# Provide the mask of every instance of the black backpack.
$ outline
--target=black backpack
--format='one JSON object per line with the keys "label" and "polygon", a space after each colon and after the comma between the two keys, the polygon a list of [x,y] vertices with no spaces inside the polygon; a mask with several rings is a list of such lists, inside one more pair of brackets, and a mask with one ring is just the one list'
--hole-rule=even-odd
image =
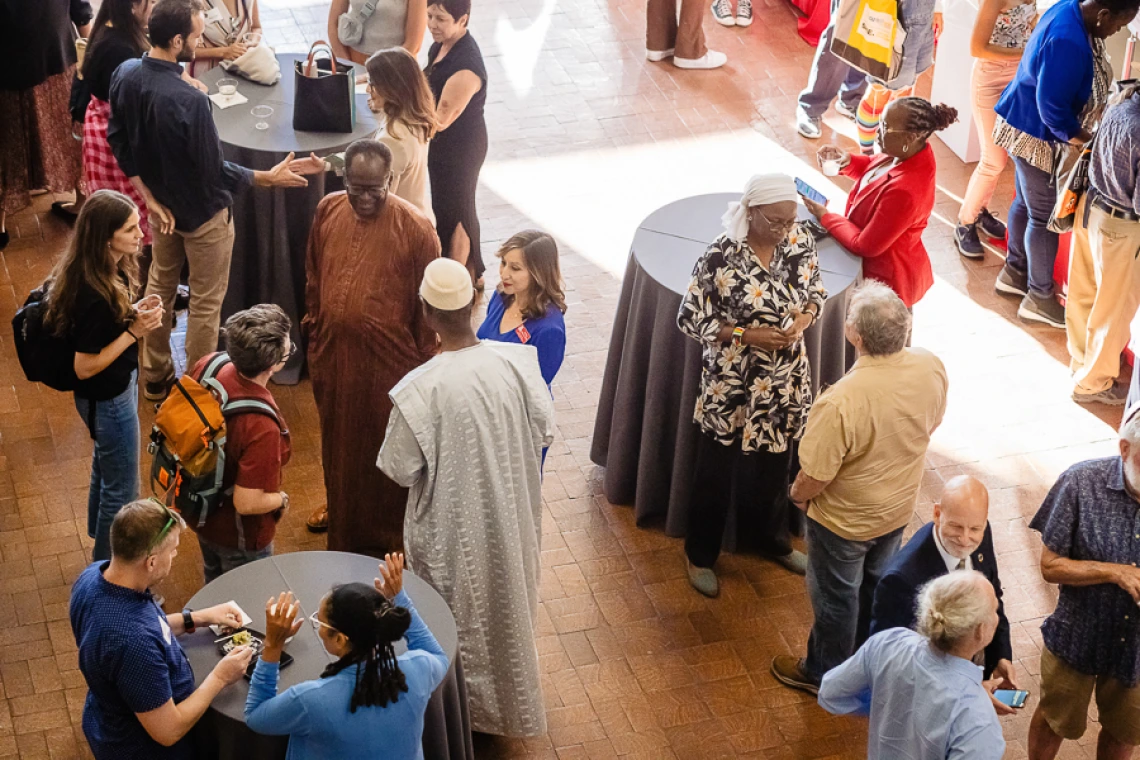
{"label": "black backpack", "polygon": [[79,380],[74,371],[75,352],[67,339],[53,334],[44,323],[44,316],[47,310],[48,282],[39,288],[31,291],[23,306],[18,310],[12,320],[14,342],[19,362],[26,378],[33,382],[39,382],[55,390],[68,392],[76,389]]}

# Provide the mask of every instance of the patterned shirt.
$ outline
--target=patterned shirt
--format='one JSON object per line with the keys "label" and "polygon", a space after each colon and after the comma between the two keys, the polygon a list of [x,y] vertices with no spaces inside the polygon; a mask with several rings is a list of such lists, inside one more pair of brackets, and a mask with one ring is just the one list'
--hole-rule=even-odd
{"label": "patterned shirt", "polygon": [[723,234],[714,241],[694,267],[693,278],[679,310],[677,324],[683,333],[703,343],[703,370],[693,419],[703,431],[724,445],[740,444],[745,452],[763,450],[778,453],[786,451],[790,442],[800,438],[812,400],[810,368],[802,338],[784,349],[773,351],[716,340],[722,326],[787,328],[793,322],[792,309],[804,311],[813,303],[821,313],[827,295],[819,266],[815,238],[807,226],[799,223],[775,250],[769,268],[765,270],[746,242],[736,243]]}
{"label": "patterned shirt", "polygon": [[169,747],[162,746],[149,735],[136,716],[157,709],[172,699],[177,705],[194,692],[194,676],[186,656],[168,624],[165,614],[155,602],[150,591],[140,592],[108,582],[103,575],[110,563],[103,560],[88,566],[80,575],[72,588],[69,611],[72,628],[78,648],[79,667],[88,686],[82,721],[84,733],[96,760],[189,760],[194,754],[193,739],[188,735]]}
{"label": "patterned shirt", "polygon": [[[1031,528],[1040,532],[1045,546],[1062,557],[1080,561],[1091,561],[1133,566],[1140,564],[1140,504],[1126,491],[1121,457],[1117,456],[1078,463],[1061,475],[1030,524]],[[1042,625],[1044,643],[1053,654],[1080,672],[1114,677],[1130,688],[1140,683],[1140,608],[1128,593],[1114,583],[1082,587],[1061,585],[1056,611]]]}
{"label": "patterned shirt", "polygon": [[[1059,144],[1043,140],[1026,133],[1010,124],[999,113],[992,136],[995,145],[1005,149],[1012,157],[1021,158],[1042,171],[1053,173],[1058,155],[1056,148]],[[1103,39],[1091,38],[1094,63],[1094,75],[1090,96],[1081,114],[1081,127],[1092,132],[1104,109],[1113,78],[1111,67]]]}
{"label": "patterned shirt", "polygon": [[1116,207],[1140,213],[1140,118],[1140,96],[1134,95],[1108,108],[1097,132],[1089,168],[1090,185]]}

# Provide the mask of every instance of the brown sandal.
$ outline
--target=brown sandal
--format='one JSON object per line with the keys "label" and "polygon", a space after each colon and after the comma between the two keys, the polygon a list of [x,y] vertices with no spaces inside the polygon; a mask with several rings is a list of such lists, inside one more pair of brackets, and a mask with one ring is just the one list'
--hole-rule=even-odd
{"label": "brown sandal", "polygon": [[310,532],[319,533],[327,531],[328,527],[328,513],[326,505],[310,515],[306,522],[306,526]]}

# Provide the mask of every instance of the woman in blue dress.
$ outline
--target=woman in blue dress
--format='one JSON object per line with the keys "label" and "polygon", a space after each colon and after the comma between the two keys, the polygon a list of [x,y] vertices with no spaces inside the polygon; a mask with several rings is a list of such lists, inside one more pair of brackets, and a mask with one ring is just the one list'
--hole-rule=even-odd
{"label": "woman in blue dress", "polygon": [[566,337],[564,318],[566,305],[556,243],[549,234],[536,230],[525,230],[509,238],[498,251],[501,283],[489,300],[486,317],[476,336],[481,339],[536,346],[542,377],[549,386],[560,368],[565,355]]}

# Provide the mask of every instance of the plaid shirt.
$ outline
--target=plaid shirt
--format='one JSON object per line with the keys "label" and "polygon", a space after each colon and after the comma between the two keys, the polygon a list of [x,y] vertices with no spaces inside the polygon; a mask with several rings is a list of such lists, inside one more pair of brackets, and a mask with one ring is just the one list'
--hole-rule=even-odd
{"label": "plaid shirt", "polygon": [[[1112,457],[1077,463],[1060,476],[1030,524],[1031,528],[1040,532],[1045,546],[1062,557],[1080,561],[1091,561],[1134,566],[1140,564],[1140,504],[1126,491],[1121,457]],[[1126,591],[1113,583],[1081,587],[1062,585],[1056,610],[1042,625],[1044,642],[1052,653],[1080,672],[1114,677],[1130,688],[1140,683],[1140,607]]]}

